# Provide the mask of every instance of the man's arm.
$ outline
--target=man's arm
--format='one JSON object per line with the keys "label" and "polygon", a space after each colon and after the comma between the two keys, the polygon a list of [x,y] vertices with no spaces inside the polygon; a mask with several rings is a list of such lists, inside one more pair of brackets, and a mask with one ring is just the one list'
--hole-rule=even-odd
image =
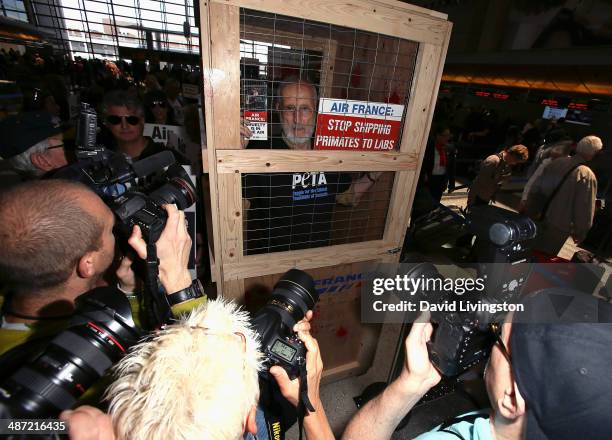
{"label": "man's arm", "polygon": [[397,425],[421,398],[425,393],[439,382],[441,377],[429,359],[426,343],[431,337],[433,330],[431,323],[415,322],[406,340],[406,359],[400,376],[394,381],[378,396],[366,404],[350,421],[343,435],[343,440],[358,440],[367,438],[369,440],[386,440],[390,438]]}
{"label": "man's arm", "polygon": [[595,203],[597,191],[597,180],[589,170],[588,176],[581,172],[579,167],[573,204],[573,224],[572,237],[577,244],[585,239],[592,225],[593,221],[595,207]]}

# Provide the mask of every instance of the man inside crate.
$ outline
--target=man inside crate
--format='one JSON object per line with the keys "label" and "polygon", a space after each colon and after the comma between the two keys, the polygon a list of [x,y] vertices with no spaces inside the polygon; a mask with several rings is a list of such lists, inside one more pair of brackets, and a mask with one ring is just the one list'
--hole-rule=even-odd
{"label": "man inside crate", "polygon": [[[325,172],[269,173],[263,174],[251,173],[243,175],[243,195],[246,218],[245,237],[245,251],[252,254],[303,249],[328,245],[331,237],[333,213],[336,203],[355,207],[363,195],[374,183],[380,173],[367,173],[353,181],[349,173]],[[249,141],[251,131],[243,124],[241,128],[242,144],[246,149],[312,150],[312,137],[315,131],[318,99],[316,87],[308,80],[297,77],[288,77],[279,84],[275,108],[279,115],[281,130],[280,136],[271,136],[270,140]]]}

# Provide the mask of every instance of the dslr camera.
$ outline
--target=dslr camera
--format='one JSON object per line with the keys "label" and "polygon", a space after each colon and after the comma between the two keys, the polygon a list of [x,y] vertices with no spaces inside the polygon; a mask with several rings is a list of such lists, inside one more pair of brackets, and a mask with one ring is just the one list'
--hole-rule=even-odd
{"label": "dslr camera", "polygon": [[[528,243],[536,234],[536,225],[531,219],[494,206],[484,206],[473,211],[467,219],[467,227],[477,237],[474,246],[482,260],[475,265],[477,277],[484,279],[484,288],[483,295],[472,302],[493,306],[518,299],[531,271],[532,265]],[[428,345],[428,349],[431,361],[442,374],[449,377],[457,376],[469,368],[488,358],[505,315],[503,311],[498,312],[484,311],[481,306],[472,311],[443,312],[432,311],[431,319],[434,326],[434,333]],[[411,266],[407,274],[409,278],[440,279],[444,283],[444,278],[431,263],[418,263]],[[458,298],[453,292],[441,291],[421,292],[423,299],[433,299],[437,302],[458,303]]]}
{"label": "dslr camera", "polygon": [[143,334],[134,324],[128,299],[124,295],[112,288],[100,287],[78,297],[75,302],[76,310],[67,329],[53,337],[34,340],[21,345],[4,354],[0,359],[0,370],[4,379],[0,383],[0,418],[54,418],[63,410],[73,407],[79,398],[113,366],[128,349],[139,341]]}
{"label": "dslr camera", "polygon": [[303,343],[293,331],[294,324],[303,319],[308,310],[312,310],[320,298],[315,288],[314,280],[306,273],[297,269],[291,269],[283,275],[275,285],[269,301],[252,319],[252,325],[261,338],[261,348],[265,358],[264,363],[266,372],[271,366],[278,365],[284,368],[291,379],[298,377],[305,368],[306,356],[306,349]]}

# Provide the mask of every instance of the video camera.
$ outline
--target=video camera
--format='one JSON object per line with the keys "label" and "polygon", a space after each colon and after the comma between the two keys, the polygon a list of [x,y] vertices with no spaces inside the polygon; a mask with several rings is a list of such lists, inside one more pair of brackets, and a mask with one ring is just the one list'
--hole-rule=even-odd
{"label": "video camera", "polygon": [[120,221],[120,229],[128,238],[134,225],[139,225],[147,242],[155,243],[164,228],[167,218],[166,213],[160,206],[164,204],[176,204],[179,210],[183,210],[193,205],[196,199],[196,190],[189,176],[177,162],[171,151],[164,151],[138,161],[133,162],[123,154],[113,152],[97,144],[97,113],[87,104],[83,102],[77,128],[76,153],[80,170],[85,182],[101,196]]}
{"label": "video camera", "polygon": [[196,199],[195,187],[186,171],[176,161],[174,154],[170,151],[163,151],[141,160],[133,161],[125,155],[111,151],[97,144],[97,113],[87,104],[83,102],[77,128],[76,153],[79,179],[94,190],[100,196],[113,212],[117,219],[115,231],[119,238],[118,244],[126,253],[132,248],[126,243],[135,225],[139,226],[147,246],[147,262],[136,261],[133,266],[134,272],[145,281],[145,308],[149,315],[149,326],[154,327],[166,321],[170,315],[170,308],[158,280],[158,264],[155,245],[165,226],[167,219],[166,211],[161,206],[165,204],[175,204],[179,210],[185,210],[194,204]]}
{"label": "video camera", "polygon": [[55,418],[61,411],[72,407],[82,395],[110,369],[128,349],[136,343],[143,335],[134,323],[129,302],[125,295],[111,288],[100,287],[78,297],[75,302],[76,310],[67,329],[58,334],[51,339],[47,338],[27,342],[4,354],[0,359],[0,364],[4,379],[0,384],[0,418]]}

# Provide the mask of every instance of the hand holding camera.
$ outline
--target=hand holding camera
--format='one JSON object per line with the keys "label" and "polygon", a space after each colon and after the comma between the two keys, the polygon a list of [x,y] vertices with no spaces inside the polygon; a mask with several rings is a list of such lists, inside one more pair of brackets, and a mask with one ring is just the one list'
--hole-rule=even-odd
{"label": "hand holding camera", "polygon": [[[308,384],[308,395],[310,400],[315,408],[320,406],[319,389],[323,365],[317,340],[310,333],[310,321],[313,315],[312,311],[307,311],[305,318],[296,324],[293,329],[304,344],[306,349],[306,364]],[[299,397],[300,387],[299,378],[290,379],[286,371],[282,367],[274,365],[270,369],[270,374],[274,377],[278,384],[282,395],[293,405],[297,407],[299,402]]]}
{"label": "hand holding camera", "polygon": [[413,325],[405,342],[406,356],[403,369],[398,380],[405,388],[407,392],[423,395],[433,387],[439,383],[441,379],[441,374],[434,366],[430,359],[427,346],[433,334],[433,327],[429,320],[430,316],[429,312],[424,312]]}
{"label": "hand holding camera", "polygon": [[[159,261],[159,279],[168,294],[178,291],[187,287],[192,283],[190,274],[187,268],[192,242],[188,232],[184,212],[179,210],[175,204],[163,205],[167,215],[166,224],[156,244]],[[144,261],[147,257],[147,246],[139,226],[135,225],[131,236],[127,241]]]}

